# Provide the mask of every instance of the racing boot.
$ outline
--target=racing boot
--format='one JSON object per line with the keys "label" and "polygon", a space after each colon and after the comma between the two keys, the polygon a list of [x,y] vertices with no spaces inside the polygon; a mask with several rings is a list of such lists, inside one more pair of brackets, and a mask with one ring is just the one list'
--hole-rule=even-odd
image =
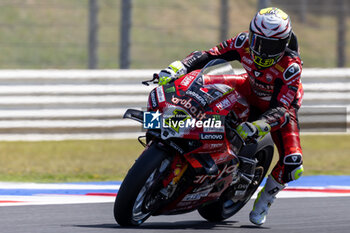
{"label": "racing boot", "polygon": [[257,225],[261,225],[265,223],[267,214],[270,207],[276,197],[277,193],[286,187],[283,185],[279,183],[270,175],[269,175],[267,179],[266,183],[262,190],[258,193],[257,199],[255,200],[253,208],[249,216],[252,223]]}

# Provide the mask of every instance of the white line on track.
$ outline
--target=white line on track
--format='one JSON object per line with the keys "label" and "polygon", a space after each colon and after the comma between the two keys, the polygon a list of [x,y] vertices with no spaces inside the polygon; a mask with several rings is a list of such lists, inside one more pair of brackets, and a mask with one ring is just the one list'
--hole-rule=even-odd
{"label": "white line on track", "polygon": [[[0,195],[0,206],[36,205],[65,204],[97,203],[114,202],[115,198],[113,194],[119,189],[120,185],[116,184],[112,185],[108,184],[104,185],[92,184],[49,184],[27,183],[20,183],[0,182],[1,191],[7,190],[12,191],[17,189],[36,190],[107,190],[107,193],[98,194],[98,192],[89,195],[73,194],[75,195],[59,194],[42,194],[26,195],[22,196],[18,195]],[[323,197],[335,197],[350,196],[350,187],[346,186],[311,187],[301,186],[303,187],[291,187],[287,188],[278,194],[278,198],[300,198]],[[253,195],[253,199],[256,199],[257,192]],[[260,187],[258,191],[262,188]]]}
{"label": "white line on track", "polygon": [[23,196],[0,196],[0,206],[11,206],[34,205],[41,205],[62,204],[72,204],[95,203],[105,203],[114,202],[115,198],[114,196],[96,196],[74,195],[55,195],[51,194],[49,195],[45,195]]}
{"label": "white line on track", "polygon": [[110,190],[114,191],[114,192],[120,188],[119,184],[108,185],[100,184],[102,185],[90,184],[59,184],[37,183],[27,183],[7,182],[0,182],[0,185],[1,189],[23,189],[34,190],[38,189],[55,190],[82,190],[86,189],[93,190]]}

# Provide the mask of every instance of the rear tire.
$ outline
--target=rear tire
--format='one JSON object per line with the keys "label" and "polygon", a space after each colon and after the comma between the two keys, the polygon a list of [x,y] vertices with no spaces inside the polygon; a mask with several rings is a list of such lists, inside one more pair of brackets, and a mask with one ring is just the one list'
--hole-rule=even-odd
{"label": "rear tire", "polygon": [[249,193],[245,199],[235,202],[231,200],[232,196],[228,194],[229,190],[227,190],[222,194],[218,200],[202,207],[198,209],[199,214],[209,222],[219,222],[231,217],[235,214],[249,201],[251,197],[255,192],[261,183],[267,172],[270,166],[272,160],[273,154],[273,147],[268,146],[257,152],[254,156],[258,161],[255,172],[257,184],[255,185],[251,184],[247,192]]}
{"label": "rear tire", "polygon": [[156,144],[152,144],[149,148],[144,151],[131,168],[125,178],[118,192],[114,206],[114,217],[118,224],[122,226],[137,226],[143,223],[152,213],[151,205],[154,204],[154,197],[155,191],[161,182],[159,182],[161,175],[166,169],[167,166],[170,162],[167,157],[165,151],[158,148]]}

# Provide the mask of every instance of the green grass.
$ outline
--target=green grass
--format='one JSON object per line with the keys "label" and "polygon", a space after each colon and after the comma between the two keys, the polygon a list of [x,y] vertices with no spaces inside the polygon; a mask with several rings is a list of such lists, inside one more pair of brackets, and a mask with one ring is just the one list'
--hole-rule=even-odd
{"label": "green grass", "polygon": [[17,181],[61,182],[62,181],[91,181],[114,180],[121,180],[125,175],[128,169],[140,153],[143,148],[136,140],[102,140],[90,141],[83,140],[79,141],[59,141],[37,142],[0,142],[0,160],[2,165],[0,168],[0,180]]}
{"label": "green grass", "polygon": [[[350,161],[350,135],[301,135],[301,142],[303,153],[303,165],[305,170],[304,175],[350,175],[350,171],[349,167]],[[272,169],[278,158],[278,154],[276,150],[274,157],[270,170]]]}
{"label": "green grass", "polygon": [[[56,182],[91,181],[122,180],[126,173],[140,153],[142,152],[143,148],[136,140],[81,140],[77,141],[60,141],[38,142],[0,142],[0,181]],[[350,143],[350,135],[322,135],[318,136],[312,135],[302,135],[302,142],[304,157],[305,175],[316,175],[320,174],[335,175],[350,175],[350,171],[349,167],[350,161]],[[274,162],[277,158],[276,154]]]}
{"label": "green grass", "polygon": [[302,144],[304,157],[305,171],[306,169],[305,175],[316,175],[320,174],[333,175],[350,175],[350,135],[315,136],[302,136]]}

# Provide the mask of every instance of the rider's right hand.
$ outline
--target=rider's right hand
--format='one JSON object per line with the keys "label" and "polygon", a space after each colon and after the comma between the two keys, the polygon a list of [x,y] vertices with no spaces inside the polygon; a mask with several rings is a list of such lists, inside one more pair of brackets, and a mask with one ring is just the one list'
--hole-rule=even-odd
{"label": "rider's right hand", "polygon": [[187,73],[187,69],[186,68],[182,63],[181,61],[176,61],[172,63],[165,69],[161,70],[159,74],[158,73],[159,79],[158,83],[161,87],[161,85],[164,85],[175,79],[180,77]]}
{"label": "rider's right hand", "polygon": [[159,79],[158,84],[159,86],[164,85],[168,83],[172,80],[175,79],[175,75],[176,73],[171,69],[168,68],[161,70],[159,74],[158,75]]}

